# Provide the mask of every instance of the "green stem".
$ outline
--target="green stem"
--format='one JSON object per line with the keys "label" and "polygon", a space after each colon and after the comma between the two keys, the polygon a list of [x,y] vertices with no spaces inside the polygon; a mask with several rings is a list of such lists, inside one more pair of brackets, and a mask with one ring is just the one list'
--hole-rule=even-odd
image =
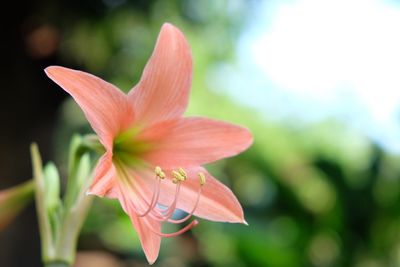
{"label": "green stem", "polygon": [[54,257],[55,249],[54,251],[53,235],[48,215],[47,215],[45,199],[45,183],[43,175],[42,162],[40,154],[38,148],[36,144],[31,144],[31,155],[32,159],[33,171],[35,183],[35,196],[36,208],[38,215],[38,220],[41,240],[42,246],[42,259],[45,261]]}
{"label": "green stem", "polygon": [[70,267],[71,265],[65,262],[50,262],[46,264],[45,267]]}
{"label": "green stem", "polygon": [[[70,154],[70,166],[68,183],[63,203],[59,198],[59,190],[54,190],[54,186],[51,187],[53,180],[60,181],[56,167],[52,165],[48,165],[47,172],[43,173],[42,163],[37,146],[34,143],[31,148],[36,194],[36,203],[39,221],[40,234],[42,243],[42,259],[45,263],[45,267],[69,267],[74,262],[78,237],[87,214],[92,202],[92,197],[86,195],[86,191],[91,181],[93,167],[91,161],[89,153],[82,143],[82,138],[76,137],[72,142]],[[48,209],[52,202],[53,197],[59,201],[56,210]],[[51,220],[55,214],[57,220]],[[54,178],[52,181],[48,178]]]}

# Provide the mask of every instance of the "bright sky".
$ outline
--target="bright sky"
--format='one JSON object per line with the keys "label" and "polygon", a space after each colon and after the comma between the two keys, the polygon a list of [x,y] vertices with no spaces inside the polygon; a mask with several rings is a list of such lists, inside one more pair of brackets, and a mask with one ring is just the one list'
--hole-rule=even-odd
{"label": "bright sky", "polygon": [[400,5],[393,1],[363,0],[291,0],[289,1],[265,1],[264,6],[257,8],[256,13],[239,45],[239,70],[221,69],[235,73],[239,71],[242,75],[235,74],[230,87],[232,94],[247,104],[262,110],[267,114],[278,118],[297,117],[302,121],[313,121],[331,117],[335,117],[366,133],[391,151],[400,152]]}

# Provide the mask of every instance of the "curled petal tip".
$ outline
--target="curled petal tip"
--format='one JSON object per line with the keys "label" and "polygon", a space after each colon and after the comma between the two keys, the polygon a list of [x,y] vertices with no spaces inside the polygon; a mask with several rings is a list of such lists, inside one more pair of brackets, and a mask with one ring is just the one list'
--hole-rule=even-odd
{"label": "curled petal tip", "polygon": [[160,31],[160,35],[166,34],[168,37],[168,35],[171,36],[179,36],[185,38],[183,34],[179,28],[178,28],[174,25],[168,22],[167,22],[163,24]]}
{"label": "curled petal tip", "polygon": [[48,68],[47,66],[44,70],[45,73],[48,74],[50,66]]}
{"label": "curled petal tip", "polygon": [[149,265],[153,265],[156,261],[158,258],[158,254],[155,256],[150,256],[146,254],[145,257],[146,255],[147,263],[148,261]]}
{"label": "curled petal tip", "polygon": [[248,141],[246,142],[247,146],[246,148],[250,147],[253,144],[254,140],[253,136],[251,132],[248,128],[244,127],[240,127],[244,130],[243,131],[245,137],[244,140]]}
{"label": "curled petal tip", "polygon": [[163,30],[170,29],[177,29],[177,27],[176,27],[172,24],[168,22],[166,22],[162,25],[161,29]]}
{"label": "curled petal tip", "polygon": [[52,71],[63,68],[59,66],[51,65],[53,66],[49,66],[44,69],[44,71],[49,77],[52,73]]}
{"label": "curled petal tip", "polygon": [[249,226],[248,222],[247,221],[243,219],[242,223],[247,226]]}
{"label": "curled petal tip", "polygon": [[163,22],[162,28],[167,27],[171,27],[172,25],[172,27],[174,26],[170,23],[169,22],[165,22],[164,24]]}

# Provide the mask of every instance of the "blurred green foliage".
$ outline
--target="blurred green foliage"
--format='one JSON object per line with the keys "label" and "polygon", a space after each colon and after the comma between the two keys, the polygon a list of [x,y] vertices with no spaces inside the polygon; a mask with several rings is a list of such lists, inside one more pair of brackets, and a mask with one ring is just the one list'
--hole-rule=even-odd
{"label": "blurred green foliage", "polygon": [[[235,64],[235,47],[240,34],[251,17],[251,9],[257,7],[257,1],[194,1],[141,1],[105,0],[96,1],[71,1],[67,6],[65,16],[56,18],[51,15],[56,5],[47,5],[43,12],[61,33],[60,52],[63,65],[83,69],[102,77],[127,91],[137,82],[153,48],[160,26],[167,21],[176,25],[183,31],[192,47],[195,69],[190,105],[187,115],[201,115],[245,125],[253,132],[255,141],[251,149],[239,156],[210,165],[208,169],[235,192],[243,205],[249,226],[214,223],[204,221],[190,233],[176,238],[163,240],[160,258],[155,266],[263,266],[284,267],[307,266],[327,267],[332,266],[400,266],[400,173],[399,156],[387,154],[361,134],[347,128],[337,121],[330,120],[302,127],[292,127],[288,121],[280,122],[272,121],[250,108],[242,107],[218,90],[209,73],[220,64]],[[138,240],[127,218],[114,200],[97,199],[85,227],[80,245],[81,249],[100,249],[111,252],[121,260],[129,263],[134,259],[134,266],[146,265]],[[57,149],[62,149],[73,131],[89,132],[89,128],[77,106],[69,98],[61,109],[57,137]]]}

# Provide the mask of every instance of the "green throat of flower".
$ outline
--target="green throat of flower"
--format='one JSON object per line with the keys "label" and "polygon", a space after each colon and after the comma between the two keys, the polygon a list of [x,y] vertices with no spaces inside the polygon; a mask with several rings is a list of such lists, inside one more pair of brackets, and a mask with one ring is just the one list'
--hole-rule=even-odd
{"label": "green throat of flower", "polygon": [[145,154],[150,150],[151,146],[150,142],[143,141],[138,138],[138,129],[132,128],[117,135],[113,143],[113,160],[114,162],[132,167],[139,165],[144,163],[143,158],[144,154]]}

